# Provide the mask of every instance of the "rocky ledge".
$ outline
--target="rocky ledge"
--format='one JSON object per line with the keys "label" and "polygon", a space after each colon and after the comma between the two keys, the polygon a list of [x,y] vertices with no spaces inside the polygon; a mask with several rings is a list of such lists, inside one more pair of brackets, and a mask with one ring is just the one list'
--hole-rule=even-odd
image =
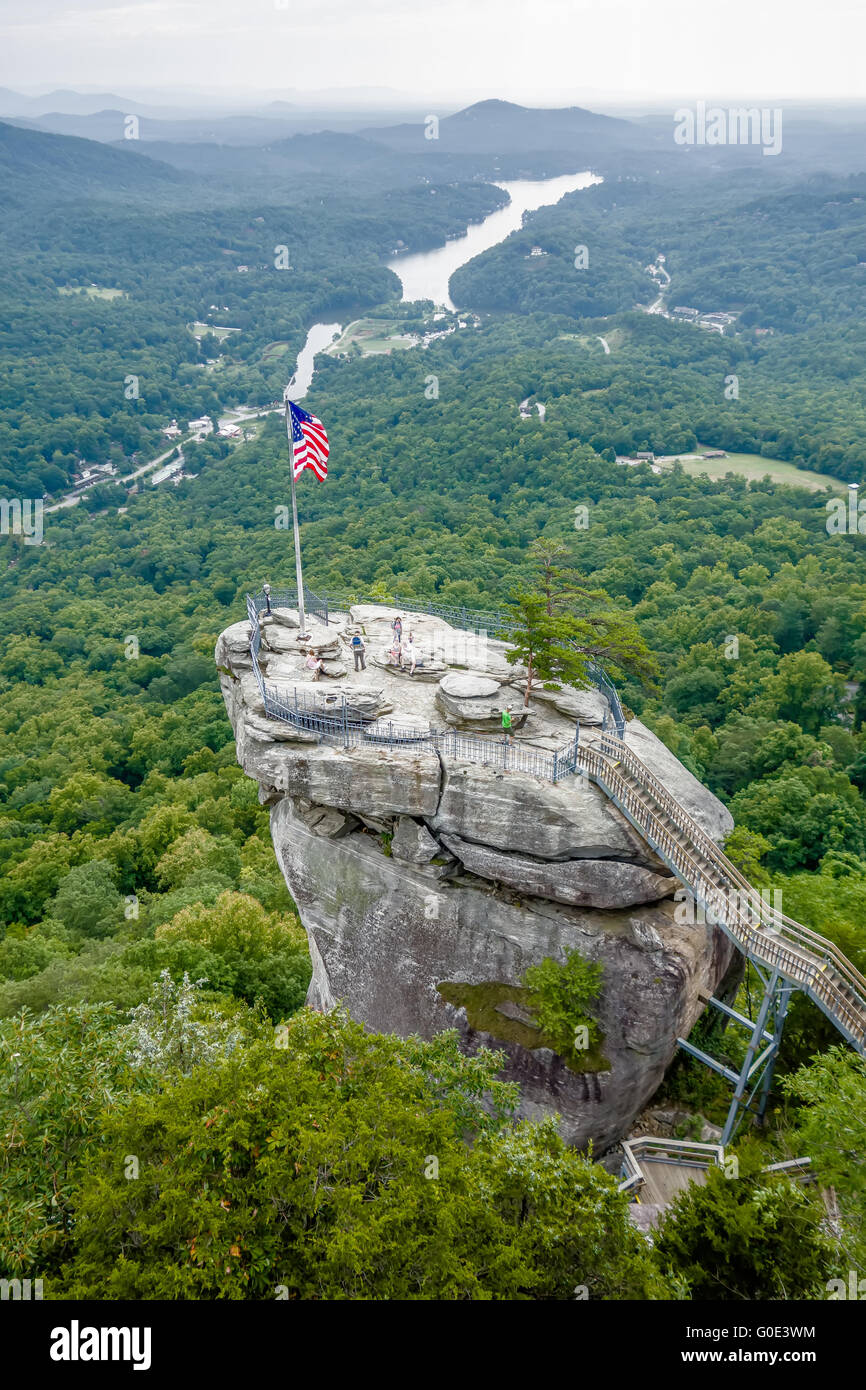
{"label": "rocky ledge", "polygon": [[[522,670],[506,662],[504,645],[457,631],[432,616],[403,616],[423,659],[414,676],[393,666],[389,652],[394,609],[359,604],[299,644],[296,613],[282,609],[264,621],[260,664],[270,687],[326,711],[348,704],[357,719],[476,732],[491,742],[490,763],[411,749],[324,746],[313,733],[267,717],[251,665],[248,622],[237,623],[220,635],[215,654],[241,767],[259,784],[261,802],[270,807],[274,849],[308,934],[314,973],[307,1002],[325,1010],[341,999],[353,1015],[377,1030],[429,1036],[444,1028],[457,1028],[468,1051],[487,1044],[506,1052],[506,1075],[522,1084],[522,1115],[556,1115],[569,1142],[603,1149],[622,1136],[656,1090],[682,1036],[690,1030],[708,993],[721,990],[736,967],[732,946],[717,928],[687,924],[674,899],[678,883],[602,791],[573,776],[553,782],[502,768],[502,747],[496,734],[505,705],[513,706],[517,749],[549,752],[573,739],[578,718],[582,741],[598,738],[607,702],[596,690],[541,691],[523,711]],[[549,957],[561,963],[572,948],[603,968],[598,1018],[603,1041],[578,1069],[546,1045],[520,1000],[525,969]],[[627,724],[626,741],[711,836],[720,841],[733,823],[725,809],[636,718]],[[354,671],[348,643],[356,632],[366,641],[366,671]],[[311,645],[324,661],[323,679],[310,683],[303,659]]]}

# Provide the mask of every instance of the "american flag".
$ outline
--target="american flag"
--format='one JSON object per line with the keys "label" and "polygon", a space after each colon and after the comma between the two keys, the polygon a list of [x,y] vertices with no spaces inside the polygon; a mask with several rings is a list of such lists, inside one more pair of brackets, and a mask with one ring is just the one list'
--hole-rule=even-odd
{"label": "american flag", "polygon": [[287,418],[287,430],[292,443],[294,478],[297,479],[305,467],[310,467],[321,481],[327,477],[327,461],[329,454],[328,436],[321,421],[301,408],[287,398],[286,402]]}

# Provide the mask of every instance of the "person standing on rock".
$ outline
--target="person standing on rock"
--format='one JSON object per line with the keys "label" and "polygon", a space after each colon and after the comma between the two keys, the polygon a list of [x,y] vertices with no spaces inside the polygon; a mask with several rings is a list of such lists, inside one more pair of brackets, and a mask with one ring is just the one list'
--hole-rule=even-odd
{"label": "person standing on rock", "polygon": [[394,645],[398,647],[401,645],[403,628],[402,619],[399,614],[391,624],[394,634]]}
{"label": "person standing on rock", "polygon": [[351,646],[354,658],[354,668],[355,672],[366,670],[365,657],[365,645],[361,636],[357,634],[352,637]]}
{"label": "person standing on rock", "polygon": [[506,707],[502,713],[501,722],[504,738],[507,744],[513,744],[512,727],[513,723],[510,705]]}
{"label": "person standing on rock", "polygon": [[412,632],[403,646],[400,657],[400,664],[402,669],[407,662],[410,666],[410,675],[414,675],[418,658],[418,650],[414,643]]}

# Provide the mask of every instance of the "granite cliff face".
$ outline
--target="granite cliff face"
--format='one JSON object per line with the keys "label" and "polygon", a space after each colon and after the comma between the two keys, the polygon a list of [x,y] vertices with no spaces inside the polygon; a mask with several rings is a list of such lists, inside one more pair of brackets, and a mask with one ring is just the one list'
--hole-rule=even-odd
{"label": "granite cliff face", "polygon": [[[428,1037],[444,1028],[458,1028],[467,1051],[486,1044],[506,1051],[506,1075],[521,1082],[524,1116],[559,1114],[568,1141],[603,1149],[622,1135],[659,1085],[677,1044],[702,1011],[701,997],[721,988],[733,965],[733,949],[719,929],[689,923],[674,896],[679,884],[601,791],[575,776],[552,781],[500,768],[502,744],[491,742],[491,763],[468,762],[438,752],[323,746],[315,735],[266,716],[252,668],[247,622],[226,629],[215,653],[240,764],[259,784],[261,802],[270,806],[274,848],[308,935],[314,971],[307,1002],[325,1010],[341,999],[353,1015],[375,1029]],[[491,737],[505,703],[521,713],[520,670],[506,663],[502,644],[475,640],[432,618],[411,617],[424,664],[413,677],[388,665],[391,609],[363,606],[312,633],[312,643],[326,663],[322,681],[306,682],[295,614],[285,610],[264,621],[260,663],[270,686],[333,710],[346,699],[364,719],[471,730]],[[599,1017],[604,1042],[579,1073],[545,1045],[519,998],[525,968],[549,957],[561,962],[570,947],[604,968]],[[521,749],[553,750],[571,739],[579,716],[582,741],[597,738],[607,703],[596,691],[561,690],[535,697],[517,736]],[[713,838],[721,838],[732,825],[727,811],[643,725],[632,720],[625,740]],[[348,636],[362,630],[367,648],[367,671],[349,674]]]}

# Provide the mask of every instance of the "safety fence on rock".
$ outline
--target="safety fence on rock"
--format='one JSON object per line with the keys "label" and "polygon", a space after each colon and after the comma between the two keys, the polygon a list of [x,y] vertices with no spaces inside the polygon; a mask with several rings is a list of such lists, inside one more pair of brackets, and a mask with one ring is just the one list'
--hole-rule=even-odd
{"label": "safety fence on rock", "polygon": [[552,751],[540,750],[513,743],[502,737],[486,737],[449,728],[439,729],[364,716],[362,708],[344,693],[322,694],[320,699],[295,689],[290,693],[266,681],[258,661],[262,638],[260,615],[281,606],[295,606],[283,603],[283,593],[276,600],[272,590],[269,609],[255,597],[247,594],[247,610],[251,628],[250,651],[254,672],[266,714],[287,723],[317,742],[339,747],[398,748],[405,751],[430,752],[488,766],[496,770],[523,773],[556,782],[577,771],[579,724],[572,740]]}
{"label": "safety fence on rock", "polygon": [[[428,604],[419,600],[400,597],[362,596],[331,592],[323,595],[313,593],[304,586],[305,612],[319,619],[324,625],[329,625],[329,614],[348,613],[350,607],[357,604],[392,607],[402,612],[439,617],[451,627],[482,637],[501,638],[514,630],[514,623],[503,610],[478,610],[462,607]],[[617,738],[624,738],[626,721],[617,690],[601,666],[590,660],[586,665],[586,671],[595,686],[607,699],[608,707],[603,719],[602,732],[615,731]],[[256,622],[259,614],[268,614],[275,608],[297,609],[297,587],[287,589],[262,591],[254,596],[247,594],[247,607],[251,622]],[[253,661],[258,675],[257,651]]]}

